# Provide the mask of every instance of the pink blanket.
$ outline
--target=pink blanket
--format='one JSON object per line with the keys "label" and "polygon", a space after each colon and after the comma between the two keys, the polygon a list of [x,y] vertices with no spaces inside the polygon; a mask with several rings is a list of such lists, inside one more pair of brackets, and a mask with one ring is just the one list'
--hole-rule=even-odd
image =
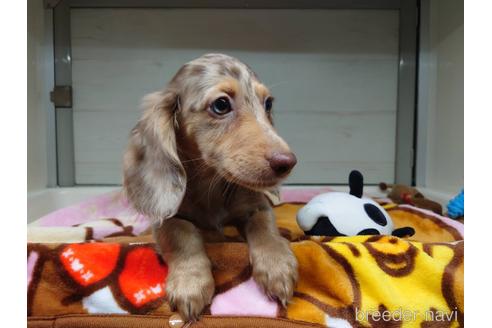
{"label": "pink blanket", "polygon": [[[38,219],[29,226],[28,233],[28,240],[32,242],[48,242],[96,240],[114,236],[137,236],[150,227],[150,220],[145,216],[139,213],[131,206],[121,190],[117,190],[91,198],[78,204],[57,210]],[[318,194],[333,191],[327,187],[315,187],[311,188],[281,188],[280,203],[298,202],[305,203]],[[429,213],[454,227],[463,235],[463,224],[445,217]],[[428,211],[416,209],[427,213]]]}

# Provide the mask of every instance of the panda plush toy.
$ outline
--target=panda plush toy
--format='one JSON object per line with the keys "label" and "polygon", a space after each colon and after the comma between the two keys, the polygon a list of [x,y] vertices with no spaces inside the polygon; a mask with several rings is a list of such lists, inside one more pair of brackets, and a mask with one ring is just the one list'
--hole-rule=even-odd
{"label": "panda plush toy", "polygon": [[413,228],[409,227],[394,229],[392,220],[383,207],[371,199],[363,196],[363,175],[358,171],[355,170],[350,173],[349,178],[350,193],[332,192],[319,195],[315,197],[297,212],[297,222],[306,235],[327,236],[381,235],[391,235],[399,237],[407,237],[412,236],[415,232]]}

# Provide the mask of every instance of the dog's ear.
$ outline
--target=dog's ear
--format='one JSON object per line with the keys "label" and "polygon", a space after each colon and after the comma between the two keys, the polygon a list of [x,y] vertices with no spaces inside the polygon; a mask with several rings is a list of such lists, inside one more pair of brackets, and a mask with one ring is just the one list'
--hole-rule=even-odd
{"label": "dog's ear", "polygon": [[127,197],[136,210],[148,216],[153,220],[163,220],[175,215],[181,203],[186,187],[186,175],[177,153],[176,137],[175,130],[177,124],[175,120],[175,114],[179,106],[178,94],[170,89],[150,94],[143,99],[144,114],[131,133],[128,147],[125,154],[123,167],[124,171],[124,187]]}

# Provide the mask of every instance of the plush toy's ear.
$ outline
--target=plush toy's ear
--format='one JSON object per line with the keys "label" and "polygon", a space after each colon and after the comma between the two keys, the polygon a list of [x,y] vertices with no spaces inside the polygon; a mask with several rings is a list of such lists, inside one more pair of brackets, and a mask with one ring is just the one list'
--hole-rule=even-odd
{"label": "plush toy's ear", "polygon": [[361,198],[363,194],[363,177],[362,175],[359,171],[355,170],[351,171],[351,172],[349,176],[349,180],[350,194],[356,197]]}
{"label": "plush toy's ear", "polygon": [[401,238],[406,237],[410,237],[414,235],[415,234],[415,230],[411,227],[404,227],[400,228],[393,230],[392,234],[393,236]]}

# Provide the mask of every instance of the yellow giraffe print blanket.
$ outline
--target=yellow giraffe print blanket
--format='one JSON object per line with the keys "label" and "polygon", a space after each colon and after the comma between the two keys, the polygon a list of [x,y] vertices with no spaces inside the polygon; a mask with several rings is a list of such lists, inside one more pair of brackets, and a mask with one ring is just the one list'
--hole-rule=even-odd
{"label": "yellow giraffe print blanket", "polygon": [[[306,237],[295,222],[295,214],[302,204],[283,204],[275,207],[280,232],[291,241],[291,246],[299,262],[299,278],[293,299],[286,309],[265,297],[251,277],[247,247],[244,243],[233,241],[237,233],[232,229],[226,231],[231,242],[208,244],[207,251],[212,261],[216,288],[215,296],[197,326],[218,327],[304,327],[461,327],[464,323],[463,281],[464,269],[464,241],[460,229],[423,211],[407,206],[396,206],[388,210],[396,227],[411,226],[417,231],[410,241],[389,236],[323,237]],[[107,238],[103,240],[77,243],[28,243],[28,327],[87,326],[122,327],[165,327],[172,313],[165,299],[165,285],[167,266],[155,252],[150,236]],[[138,315],[139,320],[132,321]]]}

